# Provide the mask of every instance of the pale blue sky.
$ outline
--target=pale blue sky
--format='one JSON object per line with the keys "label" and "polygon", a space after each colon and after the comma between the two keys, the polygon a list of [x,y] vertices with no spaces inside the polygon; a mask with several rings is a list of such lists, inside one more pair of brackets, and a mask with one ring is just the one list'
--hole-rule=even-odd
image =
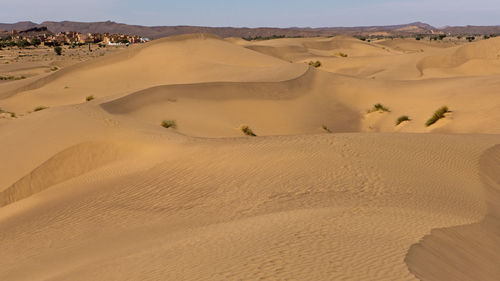
{"label": "pale blue sky", "polygon": [[500,25],[500,0],[345,0],[341,1],[313,0],[255,0],[251,1],[227,0],[213,0],[209,1],[195,0],[144,0],[140,1],[124,0],[0,0],[0,23],[8,23],[29,20],[39,23],[46,20],[101,21],[109,20],[131,24],[150,25],[186,25],[254,27],[262,26],[283,27],[299,26],[304,27],[378,25],[399,24],[420,21],[439,27],[446,25]]}

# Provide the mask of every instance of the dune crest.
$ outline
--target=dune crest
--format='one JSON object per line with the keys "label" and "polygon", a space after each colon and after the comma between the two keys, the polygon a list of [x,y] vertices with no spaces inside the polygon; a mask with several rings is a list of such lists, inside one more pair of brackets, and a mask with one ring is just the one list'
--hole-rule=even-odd
{"label": "dune crest", "polygon": [[438,72],[438,76],[478,75],[493,74],[500,74],[500,64],[498,61],[500,57],[500,38],[493,38],[458,47],[451,53],[448,52],[433,56],[425,57],[417,63],[417,67],[422,74]]}
{"label": "dune crest", "polygon": [[496,280],[500,275],[500,268],[498,263],[500,259],[500,145],[496,145],[484,152],[480,162],[480,175],[485,188],[484,195],[488,207],[486,217],[480,222],[472,224],[440,229],[433,229],[430,235],[425,236],[420,242],[411,247],[405,259],[410,271],[422,280]]}
{"label": "dune crest", "polygon": [[117,160],[123,156],[124,152],[115,145],[108,143],[88,142],[75,145],[60,152],[53,156],[31,172],[6,189],[0,192],[0,207],[19,201],[53,186],[84,174]]}
{"label": "dune crest", "polygon": [[[321,125],[325,125],[335,132],[354,132],[359,130],[360,114],[329,94],[327,82],[331,77],[311,68],[301,76],[291,80],[280,82],[222,82],[180,85],[168,85],[155,87],[137,92],[101,105],[108,112],[134,118],[139,120],[158,124],[165,119],[176,119],[179,126],[178,131],[189,135],[211,137],[241,136],[243,134],[236,128],[242,124],[247,124],[259,131],[261,135],[272,135],[306,133],[322,133]],[[190,113],[194,111],[198,112],[197,116]],[[308,114],[307,120],[301,117]]]}

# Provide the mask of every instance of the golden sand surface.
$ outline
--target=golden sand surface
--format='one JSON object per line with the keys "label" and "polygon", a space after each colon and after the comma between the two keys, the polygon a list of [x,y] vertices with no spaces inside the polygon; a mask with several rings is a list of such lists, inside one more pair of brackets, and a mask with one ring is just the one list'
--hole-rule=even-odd
{"label": "golden sand surface", "polygon": [[[0,82],[0,280],[496,280],[500,274],[498,263],[500,259],[500,37],[471,43],[433,42],[400,39],[366,42],[350,37],[316,38],[288,38],[251,42],[234,38],[224,39],[208,34],[192,34],[165,38],[127,48],[100,50],[89,53],[72,49],[62,56],[42,56],[46,49],[21,50],[31,56],[14,57],[15,50],[0,50],[0,76],[23,76],[27,78]],[[442,105],[449,109],[429,127],[425,124]],[[246,125],[257,137],[246,136],[240,126]],[[176,125],[169,128],[161,127],[163,120]],[[317,69],[308,63],[321,61]]]}

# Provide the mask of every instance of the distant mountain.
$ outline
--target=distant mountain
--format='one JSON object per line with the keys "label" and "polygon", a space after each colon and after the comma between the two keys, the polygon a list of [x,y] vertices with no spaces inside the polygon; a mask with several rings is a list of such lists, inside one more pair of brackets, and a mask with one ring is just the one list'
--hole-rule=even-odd
{"label": "distant mountain", "polygon": [[4,31],[17,30],[26,30],[31,28],[38,27],[39,25],[35,23],[28,21],[24,21],[26,22],[20,22],[12,24],[8,24],[0,23],[0,30]]}
{"label": "distant mountain", "polygon": [[174,35],[193,33],[211,33],[216,34],[222,37],[257,37],[255,36],[267,37],[275,35],[291,37],[300,36],[323,36],[340,35],[344,34],[349,35],[375,35],[379,34],[386,35],[407,35],[440,33],[463,34],[500,34],[500,26],[476,26],[448,27],[441,29],[436,28],[426,23],[418,22],[400,25],[380,26],[340,27],[306,28],[295,27],[289,28],[245,28],[223,27],[179,26],[151,26],[129,25],[110,21],[102,22],[79,22],[65,21],[59,22],[47,21],[39,24],[31,22],[20,22],[12,24],[0,24],[0,30],[25,30],[38,27],[46,27],[51,31],[55,33],[66,31],[74,31],[84,33],[116,33],[143,36],[141,37],[157,38]]}
{"label": "distant mountain", "polygon": [[441,31],[447,34],[449,33],[451,34],[472,35],[479,35],[477,34],[483,35],[496,34],[496,35],[500,34],[500,26],[472,26],[468,25],[470,26],[449,26],[441,29]]}
{"label": "distant mountain", "polygon": [[380,26],[370,26],[348,27],[340,27],[318,28],[323,32],[327,32],[341,34],[366,34],[387,33],[395,35],[414,34],[427,34],[432,33],[438,29],[428,24],[419,22],[413,23],[400,25]]}

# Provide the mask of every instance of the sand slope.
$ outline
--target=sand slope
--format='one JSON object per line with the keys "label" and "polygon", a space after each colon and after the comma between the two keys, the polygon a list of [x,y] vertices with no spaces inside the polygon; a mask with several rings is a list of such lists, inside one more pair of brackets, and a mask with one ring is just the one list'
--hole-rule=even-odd
{"label": "sand slope", "polygon": [[[311,68],[302,76],[288,81],[280,82],[232,83],[209,83],[185,85],[170,85],[151,88],[106,103],[101,106],[111,113],[126,116],[145,121],[152,124],[159,124],[163,120],[176,120],[178,124],[178,131],[192,136],[216,137],[241,136],[240,125],[245,124],[253,128],[258,135],[268,135],[318,133],[323,133],[322,124],[337,132],[352,132],[359,131],[359,125],[361,114],[340,102],[335,96],[327,94],[332,90],[330,81],[331,77]],[[198,112],[194,116],[191,112]]]}
{"label": "sand slope", "polygon": [[[446,77],[419,70],[418,63],[427,56],[441,55],[454,56],[463,48],[498,44],[489,40],[460,47],[399,40],[369,43],[350,38],[304,38],[251,42],[223,39],[209,35],[191,35],[163,39],[69,67],[48,76],[37,76],[3,90],[0,108],[22,113],[40,104],[51,108],[14,118],[0,120],[0,280],[467,280],[493,280],[499,274],[494,264],[498,259],[499,118],[498,73],[478,76],[472,73],[455,76],[456,67],[442,67]],[[428,128],[423,124],[439,106],[446,104],[453,111]],[[325,61],[324,67],[313,69],[303,62],[318,57]],[[259,137],[245,137],[238,127],[243,124],[250,126]],[[391,112],[367,112],[376,102],[386,105]],[[178,129],[160,127],[161,120],[177,120]],[[408,114],[412,120],[395,126],[397,117]],[[335,51],[349,51],[354,55],[342,58],[330,54]],[[98,98],[87,103],[84,98],[92,93]],[[423,53],[411,48],[425,48]]]}
{"label": "sand slope", "polygon": [[457,48],[454,52],[427,57],[418,62],[417,66],[422,73],[440,77],[478,75],[484,75],[499,74],[500,60],[500,38],[492,38],[494,39],[480,41]]}
{"label": "sand slope", "polygon": [[[1,209],[3,263],[2,279],[15,280],[33,279],[33,271],[39,279],[62,280],[70,278],[78,280],[137,279],[181,279],[186,280],[225,279],[229,280],[262,278],[332,279],[413,280],[403,261],[408,247],[433,228],[469,223],[479,220],[486,211],[486,206],[478,189],[482,187],[475,164],[483,150],[500,140],[496,137],[468,137],[429,135],[322,135],[223,140],[191,140],[168,142],[162,139],[150,139],[147,133],[142,142],[145,147],[154,148],[155,153],[137,157],[132,162],[137,166],[150,166],[137,171],[114,173],[109,168],[95,170],[91,177],[76,178]],[[396,148],[402,152],[395,154],[385,152]],[[31,243],[22,243],[29,236]]]}
{"label": "sand slope", "polygon": [[500,249],[500,227],[499,223],[500,209],[500,145],[496,145],[484,152],[480,162],[480,173],[484,186],[484,194],[488,209],[485,219],[477,223],[434,230],[419,243],[411,247],[406,260],[409,266],[410,271],[418,277],[428,280],[492,280],[500,275],[500,270],[498,266],[498,261]]}
{"label": "sand slope", "polygon": [[103,97],[128,93],[158,85],[215,81],[278,81],[290,79],[300,75],[307,69],[304,65],[293,65],[246,49],[229,43],[213,35],[202,35],[187,35],[158,40],[146,45],[131,47],[127,50],[66,68],[16,91],[7,93],[12,97],[2,101],[2,106],[12,111],[26,111],[41,105],[46,106],[54,106],[84,102],[87,96]]}

